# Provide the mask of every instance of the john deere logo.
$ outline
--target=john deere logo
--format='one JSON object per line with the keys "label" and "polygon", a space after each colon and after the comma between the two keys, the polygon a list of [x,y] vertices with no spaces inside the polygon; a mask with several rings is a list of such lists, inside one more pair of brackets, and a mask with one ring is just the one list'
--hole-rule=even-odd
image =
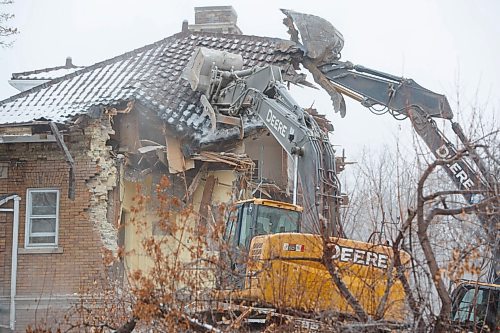
{"label": "john deere logo", "polygon": [[367,266],[372,266],[383,269],[387,269],[388,255],[380,253],[347,247],[343,247],[335,244],[335,252],[332,257],[333,260],[338,260],[342,262],[350,262],[355,264],[359,264]]}

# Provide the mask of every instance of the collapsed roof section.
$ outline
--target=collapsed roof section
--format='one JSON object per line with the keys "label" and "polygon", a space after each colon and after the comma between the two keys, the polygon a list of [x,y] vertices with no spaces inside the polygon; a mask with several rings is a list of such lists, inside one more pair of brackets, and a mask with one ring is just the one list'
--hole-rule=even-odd
{"label": "collapsed roof section", "polygon": [[[0,102],[0,126],[32,123],[36,121],[52,121],[58,123],[71,124],[78,116],[85,115],[95,119],[111,108],[126,104],[131,101],[157,113],[172,133],[199,145],[239,137],[239,130],[233,127],[223,128],[213,132],[208,118],[204,115],[200,100],[200,93],[193,91],[188,82],[181,78],[181,74],[195,49],[201,46],[241,54],[244,60],[244,68],[274,64],[282,67],[294,83],[304,82],[304,77],[296,73],[291,66],[293,52],[298,50],[293,42],[274,38],[201,32],[191,32],[187,30],[160,41],[93,65],[45,83]],[[245,133],[249,134],[263,127],[261,121],[254,118],[244,118],[243,123]]]}

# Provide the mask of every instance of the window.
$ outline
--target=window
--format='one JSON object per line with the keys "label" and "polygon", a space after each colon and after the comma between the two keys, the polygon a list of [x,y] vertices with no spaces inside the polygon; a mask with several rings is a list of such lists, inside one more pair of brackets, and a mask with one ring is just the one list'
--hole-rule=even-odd
{"label": "window", "polygon": [[288,210],[275,207],[267,206],[263,205],[259,205],[257,214],[256,235],[260,235],[280,233],[291,232],[299,232],[299,226],[300,212]]}
{"label": "window", "polygon": [[224,238],[231,247],[233,244],[236,233],[238,218],[238,211],[241,206],[242,205],[240,205],[236,207],[232,207],[232,208],[229,214],[229,218],[227,219],[227,223],[225,229]]}
{"label": "window", "polygon": [[52,189],[29,189],[27,192],[26,228],[25,241],[25,247],[56,247],[58,243],[58,222],[59,200],[59,191]]}
{"label": "window", "polygon": [[484,324],[488,325],[493,331],[496,326],[498,326],[497,310],[500,305],[500,301],[498,298],[498,290],[484,288],[478,289],[472,288],[462,292],[461,292],[457,298],[460,304],[456,305],[453,316],[453,320],[466,324],[473,323],[481,326]]}
{"label": "window", "polygon": [[241,223],[240,230],[239,241],[238,245],[244,247],[248,249],[249,247],[252,235],[251,236],[252,222],[252,218],[253,204],[244,204],[240,219]]}

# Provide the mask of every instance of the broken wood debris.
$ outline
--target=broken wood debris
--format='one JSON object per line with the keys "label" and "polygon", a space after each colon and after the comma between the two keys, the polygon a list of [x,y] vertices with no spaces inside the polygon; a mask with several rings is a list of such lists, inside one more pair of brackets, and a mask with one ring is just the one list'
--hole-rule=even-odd
{"label": "broken wood debris", "polygon": [[270,193],[281,193],[285,191],[276,184],[274,183],[264,182],[260,182],[248,181],[247,184],[248,184],[248,188],[251,190],[253,195],[258,191],[265,195],[266,196],[271,199],[275,197]]}
{"label": "broken wood debris", "polygon": [[155,145],[151,145],[149,146],[145,146],[138,148],[138,152],[142,154],[149,153],[147,152],[155,151],[159,149],[163,149],[166,147],[164,146]]}
{"label": "broken wood debris", "polygon": [[128,113],[133,109],[134,105],[134,101],[128,101],[123,109],[119,108],[113,106],[105,107],[105,113],[109,115],[115,115],[119,113]]}
{"label": "broken wood debris", "polygon": [[[209,314],[214,315],[214,313],[225,315],[232,315],[239,314],[235,321],[223,330],[226,331],[231,328],[235,328],[240,324],[260,323],[278,330],[287,328],[295,332],[336,332],[343,333],[366,332],[407,332],[410,328],[409,323],[398,323],[386,321],[381,321],[362,323],[354,322],[352,318],[344,313],[340,312],[322,313],[318,316],[313,316],[298,312],[296,313],[288,313],[278,312],[276,309],[245,305],[244,303],[232,303],[224,301],[213,302],[213,301],[198,300],[186,305],[184,309],[187,315]],[[277,323],[281,323],[281,327],[271,326]]]}
{"label": "broken wood debris", "polygon": [[182,152],[181,145],[181,141],[176,137],[168,135],[165,136],[167,151],[167,156],[169,171],[170,173],[174,174],[189,170],[195,167],[193,160],[185,158]]}
{"label": "broken wood debris", "polygon": [[317,109],[313,108],[312,104],[311,107],[303,109],[312,116],[318,124],[322,130],[326,133],[330,132],[334,130],[333,125],[332,125],[330,120],[326,119],[326,115],[322,115],[318,113]]}
{"label": "broken wood debris", "polygon": [[[189,304],[185,307],[186,314],[213,313],[226,314],[233,313],[231,314],[240,313],[235,324],[248,323],[258,323],[269,324],[276,321],[284,323],[289,323],[292,327],[301,331],[304,329],[310,332],[336,332],[340,325],[334,322],[328,324],[313,318],[307,318],[290,314],[279,313],[276,309],[250,306],[234,303],[229,303],[222,301],[216,303],[208,301],[196,301]],[[234,324],[228,327],[234,327]]]}
{"label": "broken wood debris", "polygon": [[213,175],[209,175],[205,181],[205,184],[203,190],[202,197],[199,208],[199,224],[197,229],[200,230],[200,225],[207,225],[207,221],[209,220],[209,206],[212,201],[213,191],[216,184],[217,180]]}
{"label": "broken wood debris", "polygon": [[[313,75],[314,81],[322,87],[330,96],[332,103],[335,112],[339,112],[342,118],[344,118],[346,114],[346,108],[345,101],[343,97],[339,92],[334,84],[329,80],[326,77],[318,68],[317,63],[309,59],[304,57],[302,61],[303,66]],[[341,91],[344,93],[350,93],[347,91]]]}
{"label": "broken wood debris", "polygon": [[66,160],[70,168],[69,171],[68,199],[75,200],[75,189],[76,185],[75,172],[75,163],[73,158],[71,155],[57,126],[54,122],[49,122],[50,128],[56,139],[57,144],[63,152]]}
{"label": "broken wood debris", "polygon": [[188,201],[191,200],[192,196],[197,188],[202,177],[205,173],[207,169],[207,163],[203,163],[203,164],[199,169],[188,188],[186,193],[183,199],[184,201]]}
{"label": "broken wood debris", "polygon": [[206,162],[223,163],[233,166],[236,170],[241,171],[252,171],[255,165],[253,161],[245,154],[240,154],[221,152],[217,152],[203,151],[198,154],[193,155],[190,157],[194,160],[197,160]]}

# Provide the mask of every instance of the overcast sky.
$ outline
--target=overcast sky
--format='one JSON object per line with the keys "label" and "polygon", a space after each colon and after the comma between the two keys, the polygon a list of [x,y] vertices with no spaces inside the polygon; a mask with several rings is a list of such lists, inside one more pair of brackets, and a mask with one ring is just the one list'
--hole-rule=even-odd
{"label": "overcast sky", "polygon": [[[489,115],[498,114],[500,109],[500,25],[497,20],[500,13],[500,1],[477,1],[457,0],[435,1],[368,1],[299,1],[295,0],[277,1],[224,1],[84,0],[17,0],[9,9],[17,16],[12,23],[21,30],[12,48],[0,50],[0,100],[13,95],[17,91],[6,83],[12,73],[63,65],[66,57],[71,55],[75,65],[89,65],[159,40],[178,32],[184,19],[194,24],[194,7],[209,5],[232,5],[238,13],[238,25],[245,34],[288,38],[279,7],[318,15],[330,21],[344,35],[345,43],[342,59],[394,74],[412,78],[424,87],[447,95],[452,106],[456,110],[456,95],[460,92],[460,112],[466,116],[471,112],[471,106],[479,106]],[[348,104],[347,117],[343,119],[333,113],[326,92],[308,89],[294,89],[293,94],[302,105],[309,106],[314,102],[320,112],[328,114],[335,126],[334,143],[346,148],[348,155],[358,159],[362,147],[392,143],[408,135],[408,128],[389,116],[376,116],[354,102]]]}

